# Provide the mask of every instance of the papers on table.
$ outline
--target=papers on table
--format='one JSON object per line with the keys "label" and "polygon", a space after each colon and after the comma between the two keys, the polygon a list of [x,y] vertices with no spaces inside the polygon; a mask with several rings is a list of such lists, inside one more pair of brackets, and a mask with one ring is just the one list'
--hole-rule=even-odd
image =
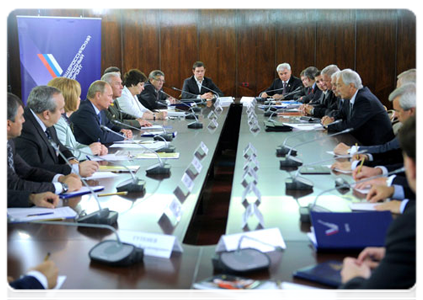
{"label": "papers on table", "polygon": [[163,130],[164,126],[160,125],[153,125],[151,126],[141,127],[141,130],[149,130],[158,129]]}
{"label": "papers on table", "polygon": [[138,171],[139,167],[140,166],[128,166],[125,168],[124,166],[106,165],[100,165],[98,172],[104,172],[123,173],[129,173],[128,169],[135,173]]}
{"label": "papers on table", "polygon": [[284,125],[292,127],[298,130],[324,130],[323,126],[320,124],[315,124],[309,123],[305,124],[303,123],[299,124],[287,123],[283,123]]}
{"label": "papers on table", "polygon": [[40,220],[63,219],[69,219],[76,218],[77,214],[74,210],[67,206],[65,207],[61,207],[52,209],[50,208],[33,207],[27,208],[8,208],[7,210],[8,218],[13,222],[27,222]]}
{"label": "papers on table", "polygon": [[232,97],[219,97],[221,106],[223,107],[227,107],[231,105],[234,101],[234,98]]}
{"label": "papers on table", "polygon": [[87,180],[93,180],[106,178],[110,178],[118,176],[114,173],[110,172],[97,172],[92,175],[92,176],[84,178]]}
{"label": "papers on table", "polygon": [[354,191],[355,190],[360,193],[363,194],[368,194],[371,188],[370,184],[369,186],[363,187],[365,188],[358,189],[354,187]]}
{"label": "papers on table", "polygon": [[46,297],[48,299],[56,299],[57,292],[59,291],[66,279],[66,276],[60,276],[58,277],[57,278],[57,283],[55,287],[49,291],[47,292]]}
{"label": "papers on table", "polygon": [[185,117],[187,113],[185,112],[184,112],[168,111],[167,113],[167,117]]}
{"label": "papers on table", "polygon": [[351,210],[368,211],[376,211],[375,206],[379,205],[380,203],[361,202],[355,202],[357,203],[350,203],[349,205],[351,209]]}
{"label": "papers on table", "polygon": [[288,282],[282,282],[281,287],[282,291],[275,282],[269,282],[271,281],[265,283],[248,293],[241,295],[236,298],[238,300],[254,300],[258,299],[275,300],[279,300],[283,299],[290,300],[306,299],[321,300],[336,300],[336,292],[327,290],[294,283]]}
{"label": "papers on table", "polygon": [[114,143],[114,144],[109,147],[111,148],[129,148],[146,149],[146,148],[151,150],[156,151],[166,146],[166,143],[163,141],[158,141],[154,142],[148,141],[147,142],[143,142],[139,143],[140,142],[126,143],[122,143],[124,144],[118,143]]}

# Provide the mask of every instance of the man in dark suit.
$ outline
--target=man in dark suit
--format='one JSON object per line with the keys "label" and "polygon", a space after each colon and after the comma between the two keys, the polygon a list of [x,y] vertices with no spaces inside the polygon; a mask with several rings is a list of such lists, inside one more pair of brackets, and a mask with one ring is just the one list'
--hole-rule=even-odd
{"label": "man in dark suit", "polygon": [[204,76],[206,71],[205,67],[203,62],[198,61],[193,64],[192,70],[194,75],[186,79],[185,78],[183,85],[182,99],[199,99],[210,100],[214,98],[216,93],[221,97],[224,96],[223,92],[218,88],[210,78]]}
{"label": "man in dark suit", "polygon": [[[392,223],[388,230],[384,248],[367,248],[362,251],[357,258],[348,257],[344,259],[343,267],[341,273],[343,285],[340,287],[347,289],[407,289],[413,287],[416,282],[416,212],[415,203],[409,203],[412,205],[407,205],[404,212],[397,218]],[[399,134],[400,145],[404,155],[404,162],[408,184],[414,192],[416,189],[416,125],[415,117],[411,117],[404,125]]]}
{"label": "man in dark suit", "polygon": [[[98,80],[91,84],[87,93],[87,100],[81,102],[79,109],[71,115],[70,120],[72,122],[74,130],[74,134],[77,141],[83,144],[90,144],[94,142],[100,142],[103,144],[109,144],[118,141],[124,140],[124,136],[130,140],[132,137],[132,131],[127,129],[123,129],[119,126],[111,122],[106,116],[105,112],[113,101],[113,92],[111,86],[105,81]],[[110,132],[106,129],[101,127],[104,126],[117,133]]]}
{"label": "man in dark suit", "polygon": [[17,289],[50,289],[54,288],[57,284],[58,274],[58,269],[56,265],[53,261],[49,260],[44,262],[29,270],[27,274],[19,279],[13,280],[13,278],[8,277],[9,284],[12,288]]}
{"label": "man in dark suit", "polygon": [[[350,128],[354,130],[352,134],[358,141],[364,145],[372,145],[385,143],[394,138],[391,121],[385,109],[379,100],[367,87],[363,87],[360,76],[354,71],[350,69],[341,70],[337,83],[337,89],[341,96],[345,100],[349,100],[349,112],[344,111],[341,115],[343,121],[339,123],[328,126],[328,130],[338,132]],[[322,125],[327,126],[336,119],[333,117],[322,119]]]}
{"label": "man in dark suit", "polygon": [[284,100],[286,95],[287,99],[292,99],[292,98],[296,92],[300,93],[301,91],[302,83],[300,79],[292,75],[291,66],[287,63],[282,63],[277,66],[276,71],[278,74],[279,78],[274,80],[271,86],[263,92],[260,96],[264,98],[271,96],[276,100]]}
{"label": "man in dark suit", "polygon": [[[24,112],[21,100],[14,94],[8,93],[7,102],[7,136],[8,142],[7,146],[8,156],[7,180],[8,186],[8,207],[14,207],[29,206],[34,204],[38,206],[51,207],[52,203],[55,207],[57,197],[49,193],[52,192],[59,194],[65,190],[74,191],[80,189],[82,184],[78,177],[74,173],[66,176],[48,171],[44,169],[29,166],[19,155],[15,153],[15,147],[13,139],[21,135],[22,126],[25,121],[23,114]],[[53,200],[53,203],[48,202],[47,200]],[[41,194],[33,194],[35,193],[43,193]]]}
{"label": "man in dark suit", "polygon": [[300,102],[307,104],[308,103],[313,99],[319,99],[322,93],[322,92],[318,87],[315,79],[316,75],[319,71],[316,67],[312,66],[308,66],[303,72],[304,80],[302,76],[301,79],[305,87],[305,89],[303,89],[303,95],[301,94],[296,94],[292,97]]}
{"label": "man in dark suit", "polygon": [[[23,124],[22,133],[15,141],[17,153],[30,165],[34,167],[39,167],[53,172],[67,175],[73,172],[85,177],[91,176],[99,167],[98,163],[91,161],[87,161],[80,163],[74,158],[72,152],[60,143],[55,129],[53,125],[57,123],[64,111],[64,99],[62,93],[58,89],[48,86],[37,86],[31,92],[27,101],[27,106],[24,110],[24,117],[27,121]],[[72,168],[66,163],[52,145],[52,143],[56,144],[60,152],[73,164]]]}
{"label": "man in dark suit", "polygon": [[149,80],[144,86],[144,90],[138,95],[138,99],[144,107],[152,111],[159,109],[167,109],[167,101],[172,104],[176,103],[176,99],[163,92],[162,88],[165,81],[165,76],[163,72],[159,70],[153,70],[149,75]]}

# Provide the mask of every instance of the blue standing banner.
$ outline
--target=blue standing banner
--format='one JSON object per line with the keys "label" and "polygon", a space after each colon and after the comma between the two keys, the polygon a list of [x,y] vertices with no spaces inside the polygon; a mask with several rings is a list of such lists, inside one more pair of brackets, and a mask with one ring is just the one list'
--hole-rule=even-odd
{"label": "blue standing banner", "polygon": [[81,85],[81,99],[85,99],[90,84],[101,77],[101,18],[38,17],[21,16],[17,16],[21,70],[22,92],[22,99],[25,104],[31,90],[36,86],[45,85],[52,79],[56,77],[65,77],[77,80]]}

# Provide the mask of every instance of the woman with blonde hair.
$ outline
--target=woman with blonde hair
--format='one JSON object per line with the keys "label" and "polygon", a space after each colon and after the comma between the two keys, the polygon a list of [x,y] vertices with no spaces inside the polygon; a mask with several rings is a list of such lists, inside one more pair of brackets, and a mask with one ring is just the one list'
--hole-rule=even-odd
{"label": "woman with blonde hair", "polygon": [[49,82],[48,85],[56,88],[61,91],[65,101],[65,106],[64,108],[65,112],[59,120],[54,126],[56,130],[59,139],[62,144],[70,149],[78,160],[85,160],[87,157],[87,153],[93,155],[104,155],[108,153],[108,150],[105,146],[98,142],[93,143],[88,146],[77,142],[74,136],[69,119],[70,115],[79,108],[81,91],[80,83],[75,80],[63,77],[56,77]]}

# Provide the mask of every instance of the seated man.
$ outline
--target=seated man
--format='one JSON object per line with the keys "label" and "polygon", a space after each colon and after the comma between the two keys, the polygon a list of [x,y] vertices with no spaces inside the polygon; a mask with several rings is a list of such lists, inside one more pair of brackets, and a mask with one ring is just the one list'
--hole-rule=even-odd
{"label": "seated man", "polygon": [[192,70],[194,75],[184,80],[182,91],[182,99],[199,99],[210,100],[214,98],[217,93],[220,98],[224,96],[223,92],[218,88],[210,78],[204,76],[206,71],[204,64],[200,61],[198,61],[193,64]]}
{"label": "seated man", "polygon": [[[91,84],[88,90],[87,96],[88,100],[82,101],[78,110],[71,115],[70,120],[73,124],[75,137],[80,143],[89,144],[95,141],[99,141],[103,144],[109,144],[117,141],[121,141],[127,138],[132,139],[132,131],[127,129],[123,129],[119,126],[111,123],[105,113],[112,102],[113,91],[110,85],[104,81],[98,80]],[[113,133],[103,128],[103,126],[109,128]]]}
{"label": "seated man", "polygon": [[55,263],[51,260],[47,260],[32,268],[23,276],[18,279],[14,280],[10,277],[7,278],[10,286],[14,289],[50,289],[54,288],[57,284],[58,274],[58,269]]}
{"label": "seated man", "polygon": [[49,197],[52,195],[43,192],[53,192],[58,194],[68,190],[73,191],[79,190],[82,184],[79,178],[74,174],[70,174],[66,176],[48,171],[44,169],[29,166],[15,151],[14,139],[21,135],[22,125],[25,121],[23,115],[24,111],[21,100],[14,94],[8,93],[7,102],[7,137],[8,141],[7,146],[8,163],[7,172],[8,207],[15,207],[30,206],[32,202],[35,206],[42,202],[45,204],[43,196],[38,196],[42,198],[37,200],[30,193],[43,193],[54,201],[54,197]]}
{"label": "seated man", "polygon": [[300,102],[307,104],[308,103],[314,98],[318,99],[320,98],[322,93],[321,90],[317,87],[316,78],[315,80],[316,75],[319,71],[316,67],[312,66],[311,66],[303,70],[303,76],[305,77],[301,77],[301,79],[305,88],[303,95],[299,94],[295,94],[293,98]]}
{"label": "seated man", "polygon": [[[53,172],[67,175],[72,172],[78,173],[82,176],[87,177],[91,176],[99,167],[98,163],[91,161],[86,161],[79,163],[73,156],[72,152],[60,143],[54,126],[61,117],[64,110],[64,98],[60,90],[49,86],[36,86],[31,92],[28,98],[26,107],[23,115],[26,121],[23,125],[22,134],[15,139],[16,149],[17,153],[31,166],[45,169]],[[60,154],[59,150],[67,160],[73,164],[72,168],[66,163]],[[57,145],[59,151],[52,145]]]}
{"label": "seated man", "polygon": [[264,98],[267,98],[271,96],[276,100],[283,100],[286,96],[288,100],[289,99],[293,99],[294,95],[301,92],[302,83],[300,79],[292,75],[291,66],[287,63],[282,63],[277,66],[276,71],[278,74],[279,78],[274,80],[271,86],[263,92],[260,96]]}
{"label": "seated man", "polygon": [[[413,287],[416,282],[416,210],[415,205],[407,205],[404,212],[397,218],[392,223],[388,230],[386,237],[385,247],[377,248],[373,247],[364,249],[357,258],[348,257],[344,259],[343,267],[341,273],[343,285],[339,288],[350,289],[407,289]],[[399,141],[404,154],[404,158],[407,180],[411,188],[415,191],[416,187],[416,125],[414,116],[404,124],[403,129],[399,134]]]}
{"label": "seated man", "polygon": [[167,101],[172,104],[176,103],[176,99],[172,97],[167,94],[162,90],[165,80],[165,76],[163,72],[159,70],[155,70],[150,72],[149,76],[148,81],[144,86],[144,90],[138,95],[138,99],[144,107],[152,111],[159,109],[167,109],[167,105],[168,105]]}
{"label": "seated man", "polygon": [[[344,111],[341,115],[342,122],[334,124],[328,127],[328,131],[338,132],[349,128],[353,129],[352,134],[358,141],[364,145],[373,145],[385,143],[394,138],[391,122],[387,113],[380,101],[367,87],[363,87],[360,76],[354,71],[349,69],[341,70],[337,83],[337,89],[340,94],[342,99],[349,100],[349,112]],[[330,117],[322,120],[322,124],[326,126],[335,121],[335,117]]]}

